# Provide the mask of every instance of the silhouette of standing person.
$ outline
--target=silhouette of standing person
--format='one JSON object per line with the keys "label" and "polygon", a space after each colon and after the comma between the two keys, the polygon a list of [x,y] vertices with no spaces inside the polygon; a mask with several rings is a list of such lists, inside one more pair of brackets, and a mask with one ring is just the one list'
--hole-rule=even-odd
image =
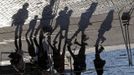
{"label": "silhouette of standing person", "polygon": [[75,44],[80,45],[78,46],[82,46],[81,47],[77,55],[74,54],[71,50],[71,44],[68,44],[67,48],[68,46],[68,51],[69,51],[74,61],[73,66],[74,64],[74,71],[75,75],[81,75],[81,72],[86,69],[86,65],[85,58],[86,60],[85,53],[87,43],[84,42],[88,39],[86,39],[86,35],[82,35],[82,37],[81,44],[76,41],[75,40]]}
{"label": "silhouette of standing person", "polygon": [[[56,23],[54,28],[53,29],[53,33],[55,31],[58,26],[60,26],[60,30],[65,30],[67,27],[67,23],[66,25],[67,21],[67,15],[68,7],[64,7],[64,10],[59,11],[59,14],[57,18],[56,19]],[[64,28],[64,26],[65,26],[65,27]]]}
{"label": "silhouette of standing person", "polygon": [[[104,66],[106,62],[105,60],[101,59],[100,54],[104,49],[103,45],[102,47],[101,45],[100,49],[98,45],[95,45],[95,51],[96,51],[95,55],[95,59],[93,60],[94,62],[95,69],[97,73],[97,75],[103,75],[104,70],[103,69]],[[99,48],[99,49],[98,50],[98,48]]]}
{"label": "silhouette of standing person", "polygon": [[[21,50],[22,43],[21,42],[21,36],[23,28],[23,26],[25,22],[28,17],[28,10],[27,9],[29,5],[28,3],[25,3],[22,8],[23,9],[19,9],[17,13],[12,16],[13,22],[12,20],[12,25],[10,26],[16,26],[15,31],[15,46],[17,50]],[[17,40],[18,39],[20,40]]]}
{"label": "silhouette of standing person", "polygon": [[30,38],[31,38],[34,32],[35,27],[37,23],[38,17],[36,14],[34,17],[35,18],[31,20],[29,24],[29,28],[26,33],[26,38],[29,33],[30,33]]}
{"label": "silhouette of standing person", "polygon": [[46,5],[48,6],[45,6],[42,13],[42,17],[40,21],[40,24],[37,28],[35,32],[34,36],[36,36],[40,30],[41,28],[45,34],[47,32],[51,33],[52,32],[52,28],[50,24],[51,24],[51,20],[55,17],[55,14],[51,14],[53,13],[52,8],[54,6],[50,5]]}
{"label": "silhouette of standing person", "polygon": [[96,45],[98,45],[100,42],[100,40],[102,44],[106,39],[104,36],[105,32],[110,30],[112,28],[112,24],[113,18],[114,10],[110,10],[108,14],[105,19],[101,25],[99,30],[98,31],[98,37],[96,41]]}
{"label": "silhouette of standing person", "polygon": [[83,34],[86,34],[84,33],[86,29],[87,27],[88,29],[88,25],[91,25],[90,20],[90,19],[92,16],[92,15],[96,9],[96,8],[98,4],[98,3],[93,2],[90,7],[90,8],[85,11],[87,12],[82,13],[81,16],[80,20],[78,24],[79,28],[69,40],[71,41],[74,37],[78,35],[79,31],[80,32]]}
{"label": "silhouette of standing person", "polygon": [[[54,41],[56,41],[56,40],[59,35],[63,38],[64,36],[66,41],[67,37],[70,21],[70,18],[73,12],[74,11],[70,10],[68,12],[68,7],[65,7],[64,10],[60,11],[59,14],[59,15],[56,19],[56,24],[53,30],[53,33],[55,29],[59,26],[60,26],[60,30],[56,36],[55,35]],[[65,33],[63,36],[63,31],[65,31]]]}
{"label": "silhouette of standing person", "polygon": [[13,22],[12,20],[12,25],[10,26],[16,26],[15,31],[15,41],[14,41],[16,49],[15,48],[16,51],[15,52],[10,54],[9,56],[11,59],[11,63],[13,67],[14,67],[16,71],[21,72],[23,73],[25,69],[25,63],[23,59],[23,54],[22,50],[21,46],[22,48],[21,36],[23,28],[21,27],[23,26],[25,22],[28,17],[28,10],[27,9],[29,5],[28,3],[25,3],[21,9],[19,9],[17,13],[12,16]]}

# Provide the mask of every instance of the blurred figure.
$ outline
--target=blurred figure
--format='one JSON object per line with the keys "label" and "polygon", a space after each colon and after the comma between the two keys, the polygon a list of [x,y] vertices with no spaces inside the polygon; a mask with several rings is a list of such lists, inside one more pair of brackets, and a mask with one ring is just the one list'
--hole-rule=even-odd
{"label": "blurred figure", "polygon": [[[65,63],[64,61],[65,53],[65,48],[63,48],[62,54],[61,51],[61,41],[63,40],[59,40],[58,48],[56,47],[56,43],[58,42],[53,42],[53,46],[50,42],[49,40],[48,42],[53,51],[53,56],[54,66],[54,70],[55,68],[57,72],[61,74],[59,75],[65,75],[63,74],[65,69],[64,67]],[[59,38],[62,39],[64,38]],[[66,43],[66,42],[65,41],[65,43]]]}
{"label": "blurred figure", "polygon": [[42,29],[45,34],[46,32],[51,33],[52,31],[51,22],[52,20],[55,16],[55,14],[53,14],[52,7],[51,5],[46,5],[48,6],[45,6],[42,13],[42,17],[40,21],[40,24],[37,28],[34,34],[34,36],[37,36],[38,32]]}
{"label": "blurred figure", "polygon": [[[66,41],[67,37],[70,21],[70,18],[73,12],[74,11],[70,10],[68,12],[68,7],[65,7],[63,11],[62,9],[59,13],[59,15],[56,19],[56,23],[54,28],[53,31],[54,32],[59,25],[60,29],[58,33],[54,39],[55,42],[57,38],[59,36],[61,36],[62,38],[66,37],[65,38]],[[63,31],[65,31],[65,34],[63,34]]]}
{"label": "blurred figure", "polygon": [[70,21],[70,18],[73,12],[74,11],[70,10],[68,12],[68,7],[65,7],[63,11],[62,9],[59,13],[59,15],[56,19],[56,24],[53,30],[53,33],[59,25],[60,29],[56,36],[55,37],[53,41],[54,42],[56,42],[57,38],[58,36],[60,41],[62,39],[65,38],[64,41],[65,42],[63,48],[64,49],[66,49],[66,42],[68,38],[68,34]]}
{"label": "blurred figure", "polygon": [[16,52],[11,53],[9,56],[10,59],[11,57],[10,63],[11,61],[12,66],[14,67],[16,71],[23,73],[24,73],[25,67],[25,63],[23,59],[23,55],[22,46],[21,36],[23,28],[23,26],[25,22],[28,17],[28,10],[27,9],[29,5],[28,3],[25,3],[21,9],[19,9],[17,13],[12,16],[13,22],[12,20],[12,25],[10,26],[16,26],[15,31],[15,39],[14,43],[16,48],[15,51]]}
{"label": "blurred figure", "polygon": [[68,51],[69,51],[74,61],[73,66],[74,64],[74,71],[75,75],[81,75],[81,72],[85,70],[86,70],[86,64],[85,60],[86,60],[85,52],[87,43],[84,42],[88,39],[86,39],[86,35],[82,35],[82,37],[81,44],[77,42],[77,41],[76,39],[75,44],[79,45],[81,47],[77,55],[74,54],[71,49],[71,44],[68,44],[67,48],[68,46]]}
{"label": "blurred figure", "polygon": [[[27,9],[29,5],[28,3],[25,3],[22,8],[23,9],[19,9],[17,13],[12,16],[13,22],[12,20],[12,25],[10,26],[16,26],[15,31],[15,44],[16,50],[21,50],[22,43],[21,42],[21,36],[23,28],[23,26],[25,22],[28,17],[28,10]],[[17,39],[18,39],[18,40],[17,41]]]}
{"label": "blurred figure", "polygon": [[98,31],[98,37],[96,41],[96,44],[95,45],[102,43],[107,39],[104,37],[104,34],[112,28],[112,24],[114,12],[114,10],[110,10],[104,21],[102,23],[99,30]]}
{"label": "blurred figure", "polygon": [[31,37],[30,39],[26,38],[26,40],[26,41],[28,45],[28,52],[31,57],[31,63],[35,63],[36,61],[36,54],[35,50],[34,43]]}
{"label": "blurred figure", "polygon": [[[34,37],[34,42],[36,46],[36,49],[37,49],[37,63],[39,67],[41,70],[45,70],[45,71],[48,70],[50,68],[50,62],[49,61],[50,61],[49,57],[48,57],[48,51],[47,48],[45,48],[46,46],[43,44],[43,41],[46,38],[43,36],[43,31],[41,30],[40,35],[39,35],[39,44],[37,40],[36,37]],[[45,47],[44,46],[45,46]]]}
{"label": "blurred figure", "polygon": [[25,63],[23,59],[22,55],[21,55],[16,52],[11,53],[8,57],[10,58],[10,62],[11,64],[17,72],[22,73],[24,73],[25,69]]}
{"label": "blurred figure", "polygon": [[90,20],[97,7],[98,3],[93,2],[89,8],[83,13],[81,15],[80,20],[78,24],[78,26],[79,28],[69,40],[70,41],[75,37],[81,32],[83,36],[84,35],[86,34],[84,33],[86,29],[86,27],[87,29],[89,25],[93,25],[90,23]]}
{"label": "blurred figure", "polygon": [[34,30],[37,23],[38,17],[38,15],[36,15],[35,14],[34,19],[31,20],[29,24],[29,28],[26,33],[26,38],[27,36],[30,32],[30,38],[33,36]]}
{"label": "blurred figure", "polygon": [[[103,45],[102,47],[101,45],[100,49],[98,45],[95,45],[96,54],[95,55],[95,59],[93,60],[94,62],[95,69],[97,73],[97,75],[103,75],[104,70],[103,69],[104,66],[106,62],[105,60],[101,59],[100,54],[104,49]],[[99,48],[99,49],[98,50],[98,48]]]}

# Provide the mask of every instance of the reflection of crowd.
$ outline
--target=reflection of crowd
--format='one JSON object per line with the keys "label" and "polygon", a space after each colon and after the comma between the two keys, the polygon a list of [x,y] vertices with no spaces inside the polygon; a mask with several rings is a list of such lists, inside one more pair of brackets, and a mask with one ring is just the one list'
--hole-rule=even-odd
{"label": "reflection of crowd", "polygon": [[[64,75],[65,67],[65,61],[64,63],[66,49],[68,49],[69,52],[73,59],[73,66],[74,74],[77,75],[81,75],[81,72],[85,70],[86,70],[86,62],[85,64],[86,56],[85,57],[86,46],[89,45],[85,42],[89,39],[88,38],[84,32],[85,32],[85,30],[91,23],[89,22],[91,17],[97,6],[97,3],[92,3],[90,8],[87,9],[81,16],[81,18],[78,24],[79,24],[79,28],[74,34],[71,38],[68,38],[68,34],[70,21],[70,18],[73,12],[71,9],[70,11],[68,7],[66,7],[60,11],[56,19],[56,22],[54,28],[51,26],[52,22],[52,21],[56,15],[57,14],[53,14],[53,10],[54,2],[50,2],[50,4],[45,6],[42,13],[42,17],[40,20],[36,14],[34,17],[35,18],[30,21],[28,30],[25,35],[28,49],[28,52],[31,57],[30,62],[35,65],[42,71],[46,71],[52,68],[62,75]],[[28,11],[27,9],[29,4],[27,3],[26,2],[23,6],[23,8],[18,11],[12,18],[13,19],[12,26],[16,26],[15,35],[15,42],[16,52],[10,54],[9,56],[11,59],[11,64],[20,72],[24,72],[25,68],[25,64],[23,60],[23,53],[22,48],[21,35],[24,23],[28,17]],[[100,70],[98,72],[97,68],[101,68],[102,70],[105,63],[105,61],[101,60],[100,55],[101,52],[98,51],[98,45],[95,45],[96,51],[95,57],[96,57],[94,61],[95,65],[95,69],[97,70],[98,75],[102,75],[103,74],[99,74]],[[77,55],[74,53],[71,48],[74,44],[79,46],[80,48]],[[81,43],[79,43],[76,39],[74,43],[72,43],[74,37],[75,38],[77,39],[77,36],[80,31],[82,32],[81,37]],[[60,30],[59,31],[52,41],[51,36],[58,26],[60,27]],[[101,62],[102,61],[103,62],[103,66],[102,67],[98,67],[98,64],[96,64],[100,61]],[[40,22],[39,26],[36,27],[38,19]],[[59,39],[57,42],[57,38],[59,37]],[[64,43],[61,41],[64,40]],[[53,1],[55,0],[50,0]],[[99,49],[100,50],[103,48]]]}

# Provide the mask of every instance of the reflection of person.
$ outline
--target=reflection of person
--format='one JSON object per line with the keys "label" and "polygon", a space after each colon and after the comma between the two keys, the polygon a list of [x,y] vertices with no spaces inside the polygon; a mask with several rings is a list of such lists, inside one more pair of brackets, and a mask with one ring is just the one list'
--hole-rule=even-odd
{"label": "reflection of person", "polygon": [[[27,9],[29,5],[30,4],[26,3],[23,5],[23,8],[18,10],[18,12],[12,16],[13,21],[12,22],[12,26],[16,26],[15,33],[15,45],[17,50],[21,50],[21,36],[23,28],[21,27],[25,24],[24,23],[28,17],[28,10]],[[19,42],[17,42],[17,40],[19,37]],[[18,46],[18,44],[19,44],[19,45]]]}
{"label": "reflection of person", "polygon": [[101,59],[100,54],[104,49],[102,45],[98,50],[98,45],[96,45],[95,48],[96,50],[95,59],[93,60],[94,62],[95,69],[97,73],[97,75],[103,75],[103,70],[104,72],[103,68],[106,62],[105,60]]}
{"label": "reflection of person", "polygon": [[45,47],[44,49],[44,44],[43,46],[44,43],[43,42],[44,38],[43,33],[41,30],[39,37],[39,44],[37,41],[35,36],[34,38],[34,42],[37,48],[37,63],[41,70],[46,70],[50,68],[49,61],[48,53],[46,49]]}
{"label": "reflection of person", "polygon": [[30,41],[27,37],[26,39],[28,46],[28,52],[31,57],[31,62],[34,62],[35,60],[36,54],[34,44],[32,38],[30,38]]}
{"label": "reflection of person", "polygon": [[28,34],[29,32],[30,34],[30,36],[31,38],[34,32],[35,27],[37,22],[38,16],[36,15],[35,14],[34,19],[31,20],[29,24],[29,28],[26,33],[26,38]]}
{"label": "reflection of person", "polygon": [[77,75],[81,75],[81,72],[86,69],[86,65],[85,60],[86,59],[85,54],[86,47],[84,47],[88,44],[87,43],[83,42],[87,40],[85,35],[82,35],[82,43],[81,44],[76,41],[75,40],[75,44],[80,45],[78,46],[82,46],[81,47],[78,54],[77,55],[73,55],[75,54],[71,51],[71,45],[70,44],[66,47],[68,47],[68,50],[73,58],[74,62],[73,64],[74,66],[74,73]]}
{"label": "reflection of person", "polygon": [[[57,72],[61,73],[65,72],[64,71],[64,59],[65,53],[65,49],[62,50],[64,51],[60,54],[61,49],[60,51],[61,44],[61,40],[59,40],[59,44],[57,49],[56,47],[56,43],[58,42],[54,42],[53,45],[49,42],[51,41],[48,41],[49,44],[53,51],[53,55],[54,67],[57,71]],[[62,75],[64,74],[60,74]],[[61,37],[61,39],[62,39],[62,38]]]}

